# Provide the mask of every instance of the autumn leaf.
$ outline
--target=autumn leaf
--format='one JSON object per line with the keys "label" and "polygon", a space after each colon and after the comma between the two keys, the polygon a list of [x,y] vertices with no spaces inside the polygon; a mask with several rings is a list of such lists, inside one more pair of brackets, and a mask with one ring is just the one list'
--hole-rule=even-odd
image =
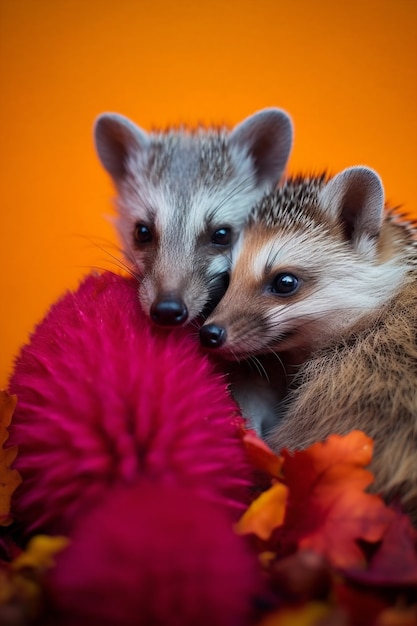
{"label": "autumn leaf", "polygon": [[44,592],[44,574],[55,565],[54,557],[68,546],[70,540],[61,536],[36,535],[30,540],[25,550],[18,555],[9,565],[8,571],[7,585],[5,589],[7,593],[5,597],[3,593],[3,604],[13,604],[14,599],[19,598],[19,604],[24,608],[24,613],[32,618],[38,616],[41,609]]}
{"label": "autumn leaf", "polygon": [[359,539],[377,543],[382,537],[393,516],[393,512],[389,510],[378,496],[366,493],[365,489],[373,480],[372,474],[364,468],[372,459],[372,440],[359,431],[354,431],[345,436],[332,435],[324,442],[318,443],[305,450],[291,454],[285,450],[281,453],[284,458],[283,470],[285,482],[288,487],[288,502],[284,524],[277,531],[275,537],[278,545],[292,543],[297,545],[299,549],[311,549],[325,556],[333,566],[343,568],[364,566],[366,562],[365,554],[358,543]]}
{"label": "autumn leaf", "polygon": [[243,426],[241,426],[241,434],[249,460],[254,468],[266,474],[272,478],[279,478],[281,475],[281,470],[283,463],[283,458],[276,455],[263,440],[259,438],[255,431],[251,429],[247,429]]}
{"label": "autumn leaf", "polygon": [[11,524],[12,520],[10,516],[10,505],[11,497],[15,489],[21,482],[21,477],[17,471],[10,468],[17,455],[17,447],[12,447],[4,448],[3,446],[7,439],[9,434],[7,429],[10,424],[16,404],[17,400],[16,396],[11,395],[4,391],[0,391],[0,526],[7,526]]}
{"label": "autumn leaf", "polygon": [[36,535],[29,542],[25,551],[15,558],[11,565],[11,569],[17,572],[29,569],[35,570],[41,572],[54,566],[54,557],[65,548],[69,545],[69,541],[66,537],[58,536]]}
{"label": "autumn leaf", "polygon": [[412,526],[409,516],[395,512],[380,543],[374,553],[366,570],[347,570],[343,573],[351,580],[369,585],[390,587],[401,586],[417,586],[417,530]]}
{"label": "autumn leaf", "polygon": [[284,519],[288,490],[286,486],[279,482],[277,482],[255,500],[252,503],[239,521],[235,528],[238,534],[247,534],[252,533],[263,540],[268,540],[275,528],[283,523]]}

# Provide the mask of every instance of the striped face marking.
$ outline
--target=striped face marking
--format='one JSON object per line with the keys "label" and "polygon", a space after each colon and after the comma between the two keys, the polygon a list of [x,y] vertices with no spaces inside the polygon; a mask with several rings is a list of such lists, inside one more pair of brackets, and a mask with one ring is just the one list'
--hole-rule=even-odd
{"label": "striped face marking", "polygon": [[284,227],[266,228],[261,224],[251,224],[242,234],[234,250],[229,288],[207,323],[224,329],[224,340],[219,349],[227,358],[243,358],[254,354],[299,349],[311,350],[355,320],[366,311],[373,310],[385,300],[387,293],[395,290],[404,273],[404,268],[392,261],[381,266],[353,251],[349,244],[339,238],[329,236],[325,229],[308,229]]}

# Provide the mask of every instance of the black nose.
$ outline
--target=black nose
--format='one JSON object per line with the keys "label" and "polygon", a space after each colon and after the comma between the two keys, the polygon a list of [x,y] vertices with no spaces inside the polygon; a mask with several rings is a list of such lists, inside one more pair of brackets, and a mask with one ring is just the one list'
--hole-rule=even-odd
{"label": "black nose", "polygon": [[201,327],[199,332],[200,334],[200,340],[202,345],[207,348],[219,348],[225,343],[226,339],[226,330],[222,327],[215,324],[208,324]]}
{"label": "black nose", "polygon": [[184,303],[178,299],[171,298],[157,301],[152,304],[150,312],[152,320],[157,324],[163,326],[177,326],[182,324],[188,319],[188,310]]}

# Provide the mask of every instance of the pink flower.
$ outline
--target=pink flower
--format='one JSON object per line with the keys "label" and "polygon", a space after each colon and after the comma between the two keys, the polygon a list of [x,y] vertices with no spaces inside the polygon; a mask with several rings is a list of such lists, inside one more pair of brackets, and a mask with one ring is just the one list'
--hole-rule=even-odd
{"label": "pink flower", "polygon": [[18,394],[18,402],[11,427],[8,445],[18,445],[19,452],[15,465],[24,479],[13,498],[12,511],[18,525],[25,534],[36,532],[71,534],[73,526],[96,503],[121,486],[135,485],[142,478],[159,486],[180,485],[197,495],[223,505],[236,520],[247,502],[250,470],[236,425],[237,409],[228,394],[226,381],[201,352],[193,328],[164,331],[153,327],[139,307],[134,281],[108,273],[89,276],[75,293],[69,293],[56,303],[32,335],[30,343],[20,352],[10,384],[10,392]]}

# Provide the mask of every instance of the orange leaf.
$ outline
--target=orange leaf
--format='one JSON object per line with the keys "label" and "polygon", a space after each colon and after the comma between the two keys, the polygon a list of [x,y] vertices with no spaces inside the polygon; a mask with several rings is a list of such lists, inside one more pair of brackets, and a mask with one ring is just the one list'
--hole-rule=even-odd
{"label": "orange leaf", "polygon": [[267,540],[275,529],[283,523],[288,490],[286,486],[281,483],[277,482],[255,500],[252,503],[243,515],[236,526],[236,531],[240,534],[247,534],[252,533],[264,540]]}
{"label": "orange leaf", "polygon": [[21,478],[17,470],[12,470],[11,466],[17,455],[17,447],[2,448],[8,437],[8,433],[7,429],[10,424],[17,400],[16,396],[13,396],[4,391],[0,391],[0,526],[8,526],[12,521],[10,514],[10,503],[11,497],[15,489],[21,482]]}
{"label": "orange leaf", "polygon": [[283,463],[283,458],[276,455],[263,440],[259,438],[255,431],[251,429],[247,429],[243,426],[241,426],[241,432],[243,441],[250,461],[255,468],[265,473],[274,478],[279,478],[281,475],[281,470]]}
{"label": "orange leaf", "polygon": [[336,567],[355,567],[362,566],[366,563],[365,555],[356,541],[360,539],[375,543],[381,539],[393,515],[378,496],[365,493],[365,489],[373,480],[372,474],[364,468],[372,458],[372,440],[359,431],[354,431],[345,436],[332,435],[325,442],[316,444],[305,450],[297,452],[292,455],[287,451],[283,451],[284,462],[283,469],[286,483],[289,489],[288,505],[284,524],[277,533],[277,541],[295,543],[300,548],[313,550],[323,555]]}

